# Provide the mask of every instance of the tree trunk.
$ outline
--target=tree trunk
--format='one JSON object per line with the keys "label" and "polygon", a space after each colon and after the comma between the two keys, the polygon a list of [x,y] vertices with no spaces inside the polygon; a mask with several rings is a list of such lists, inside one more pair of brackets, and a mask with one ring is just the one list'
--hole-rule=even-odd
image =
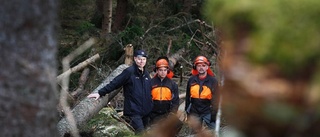
{"label": "tree trunk", "polygon": [[[114,91],[112,92],[106,96],[98,100],[95,100],[91,98],[86,98],[79,103],[78,105],[73,108],[72,113],[74,116],[76,123],[78,127],[81,127],[91,118],[97,113],[105,106],[107,105],[107,103],[113,98],[108,98],[115,93],[118,93],[118,91]],[[103,83],[98,86],[93,92],[93,93],[96,92],[107,84],[118,75],[126,68],[129,66],[124,64],[122,65],[121,65],[116,69],[105,79]],[[70,131],[70,126],[67,121],[66,118],[64,118],[59,121],[58,126],[57,125],[60,135],[61,136],[62,136]]]}
{"label": "tree trunk", "polygon": [[57,101],[57,89],[55,81],[57,67],[56,58],[57,47],[55,34],[57,17],[57,2],[54,0],[45,0],[41,1],[31,0],[12,0],[8,1],[3,1],[0,6],[0,15],[1,19],[0,24],[0,46],[1,44],[0,56],[1,60],[0,65],[0,120],[0,136],[7,137],[18,137],[25,136],[32,137],[49,136],[56,137],[58,132],[56,127],[57,117],[56,107]]}
{"label": "tree trunk", "polygon": [[112,0],[104,0],[103,13],[103,17],[102,32],[102,36],[103,38],[107,36],[107,34],[111,33],[112,16]]}
{"label": "tree trunk", "polygon": [[117,6],[115,10],[116,10],[115,13],[116,13],[115,16],[113,25],[112,30],[115,31],[119,31],[123,29],[123,26],[127,12],[128,2],[128,0],[117,0]]}

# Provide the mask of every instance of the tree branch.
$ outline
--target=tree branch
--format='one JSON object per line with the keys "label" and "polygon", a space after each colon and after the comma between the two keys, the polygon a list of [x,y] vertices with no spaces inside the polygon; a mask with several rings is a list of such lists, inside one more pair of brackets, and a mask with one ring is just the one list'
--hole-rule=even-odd
{"label": "tree branch", "polygon": [[68,76],[72,73],[76,72],[84,68],[88,65],[96,61],[96,60],[100,58],[99,54],[97,54],[80,63],[76,66],[67,70],[58,76],[57,77],[57,81],[59,82],[63,79]]}

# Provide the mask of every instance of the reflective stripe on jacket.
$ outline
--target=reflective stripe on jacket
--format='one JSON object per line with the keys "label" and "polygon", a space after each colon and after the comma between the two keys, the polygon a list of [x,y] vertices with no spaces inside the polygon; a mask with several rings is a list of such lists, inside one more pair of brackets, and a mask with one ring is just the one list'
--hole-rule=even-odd
{"label": "reflective stripe on jacket", "polygon": [[199,88],[201,88],[199,84],[195,83],[194,82],[192,86],[191,84],[190,91],[190,97],[193,98],[197,99],[210,100],[212,99],[212,96],[211,89],[205,85],[202,86],[202,89]]}

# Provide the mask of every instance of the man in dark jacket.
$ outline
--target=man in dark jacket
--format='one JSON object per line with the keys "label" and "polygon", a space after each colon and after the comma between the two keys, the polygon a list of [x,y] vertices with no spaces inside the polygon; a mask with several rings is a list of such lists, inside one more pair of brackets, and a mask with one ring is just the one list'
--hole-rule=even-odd
{"label": "man in dark jacket", "polygon": [[214,78],[214,74],[209,67],[210,63],[206,57],[202,56],[198,56],[194,61],[194,66],[192,70],[192,72],[193,76],[189,78],[187,85],[186,96],[186,104],[185,111],[187,112],[188,116],[194,116],[198,118],[200,123],[205,122],[207,126],[211,129],[215,129],[215,118],[217,110],[218,89],[218,83],[215,77]]}
{"label": "man in dark jacket", "polygon": [[163,56],[158,58],[155,65],[155,69],[156,75],[152,78],[151,82],[152,86],[152,97],[154,106],[150,115],[150,122],[152,123],[156,122],[161,119],[167,117],[170,112],[176,113],[179,105],[179,98],[178,87],[176,83],[172,80],[170,79],[173,77],[173,73],[169,68],[169,61],[167,57]]}
{"label": "man in dark jacket", "polygon": [[93,93],[87,96],[90,98],[95,98],[96,100],[102,96],[104,96],[114,90],[118,88],[123,87],[124,101],[124,115],[127,119],[129,124],[135,129],[135,134],[140,134],[144,130],[147,125],[149,121],[149,114],[153,106],[151,95],[151,79],[149,73],[145,68],[146,63],[147,59],[147,53],[143,50],[138,50],[134,52],[134,64],[126,69],[119,75],[112,80],[109,84],[99,90],[98,93]]}

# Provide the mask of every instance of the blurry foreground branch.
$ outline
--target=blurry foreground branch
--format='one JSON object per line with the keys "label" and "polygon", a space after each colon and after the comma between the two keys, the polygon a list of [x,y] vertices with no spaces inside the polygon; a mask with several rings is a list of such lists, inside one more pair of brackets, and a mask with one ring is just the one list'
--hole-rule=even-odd
{"label": "blurry foreground branch", "polygon": [[[79,133],[77,128],[75,120],[72,114],[69,106],[67,102],[67,98],[69,89],[69,75],[72,73],[67,73],[62,80],[61,86],[60,99],[60,104],[66,116],[68,122],[70,126],[72,136],[77,137],[79,137]],[[70,62],[75,58],[91,47],[95,42],[96,44],[96,39],[92,38],[91,38],[88,40],[82,45],[74,51],[67,56],[62,60],[63,70],[65,72],[70,69]]]}

